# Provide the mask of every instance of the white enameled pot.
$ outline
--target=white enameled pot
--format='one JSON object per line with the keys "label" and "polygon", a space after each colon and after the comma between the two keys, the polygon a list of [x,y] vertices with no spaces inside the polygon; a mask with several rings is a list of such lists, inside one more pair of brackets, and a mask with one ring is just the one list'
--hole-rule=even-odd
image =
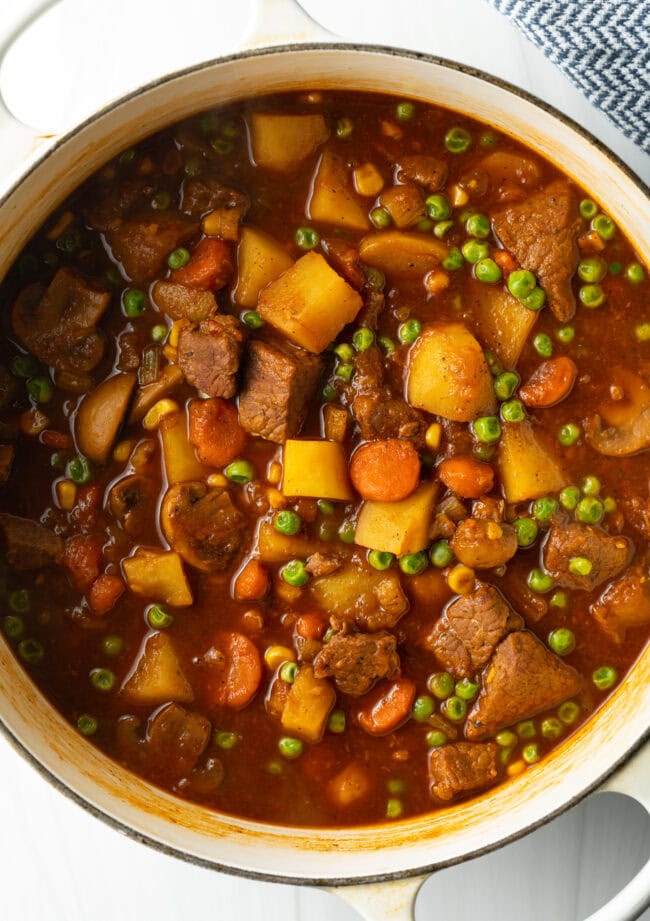
{"label": "white enameled pot", "polygon": [[[541,764],[478,798],[431,815],[368,828],[311,830],[274,827],[220,815],[156,789],[98,752],[63,719],[33,685],[4,642],[0,638],[0,722],[9,740],[56,786],[115,827],[166,852],[209,867],[261,879],[333,887],[367,919],[410,919],[418,888],[430,872],[500,846],[549,820],[594,790],[613,789],[634,796],[650,811],[650,748],[643,743],[650,729],[650,647],[595,717]],[[256,95],[301,88],[391,92],[460,110],[524,141],[587,188],[633,240],[642,259],[650,264],[650,200],[647,189],[606,149],[567,118],[509,85],[448,61],[394,49],[336,44],[289,0],[260,0],[261,14],[249,47],[268,46],[215,60],[163,78],[108,106],[64,137],[39,137],[0,111],[0,180],[6,190],[0,202],[0,278],[44,219],[80,183],[120,150],[196,111]],[[590,921],[630,921],[650,903],[650,864]]]}

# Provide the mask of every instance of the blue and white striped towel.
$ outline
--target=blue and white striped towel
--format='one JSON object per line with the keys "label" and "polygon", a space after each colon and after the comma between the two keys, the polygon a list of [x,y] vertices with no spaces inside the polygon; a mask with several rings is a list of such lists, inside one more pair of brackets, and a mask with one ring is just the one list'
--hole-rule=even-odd
{"label": "blue and white striped towel", "polygon": [[650,154],[650,0],[489,0],[495,8],[513,20],[520,30],[556,64],[596,107],[600,108],[622,132]]}

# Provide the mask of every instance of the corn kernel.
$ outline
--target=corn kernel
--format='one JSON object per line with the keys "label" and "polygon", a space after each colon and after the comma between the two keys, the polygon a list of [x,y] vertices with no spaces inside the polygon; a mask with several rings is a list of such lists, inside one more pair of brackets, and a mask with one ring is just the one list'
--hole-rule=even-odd
{"label": "corn kernel", "polygon": [[432,451],[437,451],[440,446],[442,438],[442,425],[439,423],[432,423],[427,429],[425,435],[425,442],[428,448]]}
{"label": "corn kernel", "polygon": [[262,612],[256,609],[250,609],[243,614],[240,620],[241,627],[248,633],[257,633],[262,631],[264,627],[264,618]]}
{"label": "corn kernel", "polygon": [[216,210],[207,214],[202,221],[202,229],[203,233],[209,236],[216,236],[220,234],[223,220],[221,211]]}
{"label": "corn kernel", "polygon": [[519,759],[506,767],[506,774],[510,777],[516,776],[522,773],[526,769],[526,764],[523,759]]}
{"label": "corn kernel", "polygon": [[279,645],[275,645],[267,648],[264,654],[264,660],[266,665],[269,670],[274,671],[283,663],[289,661],[294,662],[296,658],[294,650],[288,647]]}
{"label": "corn kernel", "polygon": [[381,131],[383,136],[396,140],[400,140],[403,135],[403,131],[398,125],[391,121],[383,120],[381,123]]}
{"label": "corn kernel", "polygon": [[497,522],[489,521],[486,528],[486,534],[489,540],[499,540],[503,535],[503,529]]}
{"label": "corn kernel", "polygon": [[156,430],[159,426],[161,419],[170,414],[179,411],[179,405],[171,399],[165,398],[154,404],[144,417],[142,423],[143,427],[149,431]]}
{"label": "corn kernel", "polygon": [[63,511],[70,511],[75,506],[77,494],[77,486],[72,480],[61,480],[56,483],[56,492],[58,504]]}
{"label": "corn kernel", "polygon": [[118,463],[126,463],[130,456],[134,446],[134,442],[131,440],[125,440],[118,443],[114,449],[113,454],[113,459]]}
{"label": "corn kernel", "polygon": [[180,334],[188,325],[187,321],[183,320],[178,321],[174,321],[170,330],[169,333],[167,342],[170,347],[177,349],[179,342]]}
{"label": "corn kernel", "polygon": [[55,240],[67,229],[74,220],[74,216],[71,211],[67,211],[62,213],[56,222],[48,232],[46,235],[49,240]]}
{"label": "corn kernel", "polygon": [[136,471],[147,466],[155,455],[157,447],[155,442],[147,439],[140,442],[134,450],[131,459],[131,464]]}
{"label": "corn kernel", "polygon": [[469,200],[469,196],[466,190],[456,183],[448,191],[448,197],[452,207],[462,207],[467,204]]}
{"label": "corn kernel", "polygon": [[207,483],[209,487],[226,487],[228,484],[228,480],[223,474],[215,473],[208,476]]}
{"label": "corn kernel", "polygon": [[301,598],[303,590],[298,587],[292,586],[280,579],[274,584],[274,595],[280,600],[290,604],[295,602]]}
{"label": "corn kernel", "polygon": [[271,507],[275,509],[280,509],[285,507],[287,503],[287,500],[280,490],[273,488],[269,488],[266,492],[267,498]]}
{"label": "corn kernel", "polygon": [[272,485],[277,486],[280,482],[282,474],[282,468],[280,462],[274,461],[269,464],[267,475],[267,481]]}
{"label": "corn kernel", "polygon": [[163,348],[163,354],[169,363],[173,364],[177,363],[178,357],[178,349],[166,344]]}
{"label": "corn kernel", "polygon": [[450,277],[447,272],[440,270],[435,270],[428,273],[425,278],[425,285],[429,294],[437,294],[448,288],[450,283]]}
{"label": "corn kernel", "polygon": [[355,169],[353,174],[356,191],[361,195],[375,197],[382,189],[384,185],[384,180],[381,174],[375,165],[371,163],[365,163]]}
{"label": "corn kernel", "polygon": [[21,414],[19,418],[19,427],[21,432],[26,435],[34,436],[39,434],[49,427],[49,418],[37,408],[33,408]]}
{"label": "corn kernel", "polygon": [[457,594],[465,594],[469,592],[473,589],[475,581],[475,573],[473,569],[462,564],[458,564],[450,571],[447,577],[447,582],[450,589]]}

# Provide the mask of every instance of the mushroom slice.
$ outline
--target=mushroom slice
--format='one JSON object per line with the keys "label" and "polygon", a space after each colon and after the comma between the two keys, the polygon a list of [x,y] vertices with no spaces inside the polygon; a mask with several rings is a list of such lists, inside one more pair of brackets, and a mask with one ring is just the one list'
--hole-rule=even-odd
{"label": "mushroom slice", "polygon": [[220,571],[226,568],[240,547],[245,521],[244,516],[235,508],[227,491],[219,488],[209,489],[203,482],[187,482],[173,486],[164,497],[161,510],[161,524],[164,535],[174,550],[189,564],[203,571]]}
{"label": "mushroom slice", "polygon": [[111,513],[121,524],[125,532],[133,537],[141,537],[146,528],[154,523],[158,490],[156,484],[151,478],[142,475],[132,474],[117,481],[110,491],[108,498],[108,505]]}
{"label": "mushroom slice", "polygon": [[91,460],[98,463],[105,463],[108,458],[111,448],[125,417],[137,379],[136,373],[114,373],[83,398],[78,410],[75,422],[75,437],[80,450]]}
{"label": "mushroom slice", "polygon": [[[630,456],[650,448],[650,387],[640,376],[620,367],[613,374],[613,386],[620,391],[620,398],[602,406],[600,415],[595,415],[588,419],[585,428],[586,439],[594,449],[605,456],[620,457]],[[610,425],[603,429],[601,414]]]}

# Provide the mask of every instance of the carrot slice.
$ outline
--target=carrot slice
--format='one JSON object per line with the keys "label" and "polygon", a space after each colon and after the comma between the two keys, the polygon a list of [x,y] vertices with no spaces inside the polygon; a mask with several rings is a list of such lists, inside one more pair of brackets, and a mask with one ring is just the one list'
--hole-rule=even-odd
{"label": "carrot slice", "polygon": [[262,661],[258,649],[250,639],[241,633],[229,632],[222,632],[216,635],[214,646],[217,654],[214,670],[216,674],[210,683],[210,695],[214,704],[238,710],[246,706],[254,696],[258,689],[262,679]]}
{"label": "carrot slice", "polygon": [[308,612],[300,615],[296,623],[296,631],[299,636],[305,639],[320,640],[324,634],[327,628],[327,621],[323,614],[316,612]]}
{"label": "carrot slice", "polygon": [[416,693],[416,684],[404,676],[391,681],[383,681],[363,698],[357,711],[357,720],[360,726],[369,734],[379,736],[387,734],[395,729],[408,719],[412,708]]}
{"label": "carrot slice", "polygon": [[87,594],[87,598],[88,604],[93,613],[99,616],[103,616],[110,612],[117,602],[125,590],[125,585],[122,579],[117,576],[104,573],[98,576],[93,582]]}
{"label": "carrot slice", "polygon": [[201,462],[211,467],[224,467],[240,455],[244,447],[247,435],[239,423],[237,410],[231,403],[219,398],[191,401],[189,408],[189,440],[196,450]]}
{"label": "carrot slice", "polygon": [[464,498],[477,498],[491,491],[494,484],[494,470],[489,464],[468,456],[456,456],[444,460],[437,469],[439,478],[447,488]]}
{"label": "carrot slice", "polygon": [[206,237],[197,244],[187,264],[181,268],[173,270],[170,275],[170,281],[203,290],[217,290],[223,287],[231,277],[233,270],[233,265],[230,247],[222,241],[215,238]]}
{"label": "carrot slice", "polygon": [[258,559],[251,559],[243,568],[236,577],[233,588],[233,592],[235,600],[244,601],[260,600],[268,591],[270,581],[268,571]]}
{"label": "carrot slice", "polygon": [[375,501],[400,501],[410,495],[418,485],[420,472],[420,460],[417,452],[412,443],[398,439],[372,441],[363,445],[354,453],[350,463],[350,478],[355,488],[364,499]]}
{"label": "carrot slice", "polygon": [[63,564],[68,570],[77,588],[84,592],[88,591],[94,581],[100,575],[102,559],[102,541],[96,537],[80,534],[69,538],[66,542],[62,559]]}
{"label": "carrot slice", "polygon": [[577,377],[578,370],[572,359],[567,356],[557,356],[541,363],[520,391],[521,400],[529,407],[542,408],[551,407],[567,397],[573,387]]}

